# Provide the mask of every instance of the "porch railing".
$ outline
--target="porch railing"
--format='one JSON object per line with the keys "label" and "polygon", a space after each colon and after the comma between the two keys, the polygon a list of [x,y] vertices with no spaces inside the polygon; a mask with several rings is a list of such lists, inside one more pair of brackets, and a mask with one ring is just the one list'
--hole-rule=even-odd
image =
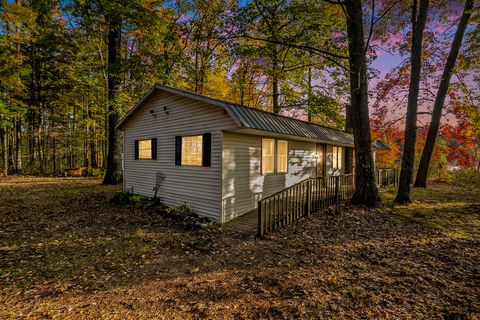
{"label": "porch railing", "polygon": [[391,186],[398,186],[399,174],[399,170],[395,168],[385,168],[383,169],[377,169],[376,176],[376,182],[378,186],[386,187]]}
{"label": "porch railing", "polygon": [[352,196],[355,188],[355,178],[354,174],[348,174],[336,176],[312,178],[302,181],[283,190],[266,197],[258,201],[258,236],[261,237],[267,233],[285,225],[291,224],[303,216],[308,216],[310,213],[340,202],[349,198]]}

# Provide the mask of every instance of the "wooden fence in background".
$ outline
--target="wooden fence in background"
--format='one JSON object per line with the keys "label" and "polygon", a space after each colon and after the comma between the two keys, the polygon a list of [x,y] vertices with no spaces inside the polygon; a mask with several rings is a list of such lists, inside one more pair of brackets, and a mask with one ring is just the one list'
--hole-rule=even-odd
{"label": "wooden fence in background", "polygon": [[378,169],[376,173],[376,182],[378,186],[386,187],[393,186],[398,186],[399,174],[399,170],[395,168],[385,168],[383,169]]}

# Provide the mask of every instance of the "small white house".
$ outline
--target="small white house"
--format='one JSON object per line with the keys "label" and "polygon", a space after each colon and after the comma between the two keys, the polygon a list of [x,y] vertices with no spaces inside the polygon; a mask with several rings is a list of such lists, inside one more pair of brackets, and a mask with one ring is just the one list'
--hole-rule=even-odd
{"label": "small white house", "polygon": [[166,205],[173,206],[185,203],[197,213],[222,223],[255,209],[258,200],[308,178],[345,172],[345,164],[351,168],[345,158],[353,158],[353,136],[342,131],[272,113],[227,102],[169,87],[158,85],[151,89],[127,114],[116,127],[124,132],[124,190],[153,197],[157,172],[161,172],[166,176],[157,194]]}

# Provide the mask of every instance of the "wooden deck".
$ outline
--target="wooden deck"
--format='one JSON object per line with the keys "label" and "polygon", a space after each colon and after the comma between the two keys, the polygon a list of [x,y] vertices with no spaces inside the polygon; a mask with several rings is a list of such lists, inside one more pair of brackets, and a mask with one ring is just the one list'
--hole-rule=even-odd
{"label": "wooden deck", "polygon": [[255,209],[234,219],[224,224],[223,229],[233,231],[238,231],[244,233],[256,234],[257,230],[258,220],[258,213],[257,209]]}

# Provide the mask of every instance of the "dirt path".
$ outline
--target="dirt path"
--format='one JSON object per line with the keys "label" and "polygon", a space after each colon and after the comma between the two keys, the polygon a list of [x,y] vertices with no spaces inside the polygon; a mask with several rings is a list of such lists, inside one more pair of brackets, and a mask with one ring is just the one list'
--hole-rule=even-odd
{"label": "dirt path", "polygon": [[263,240],[254,240],[250,237],[216,229],[205,232],[183,231],[156,213],[136,207],[121,207],[108,202],[119,187],[105,187],[96,179],[76,179],[16,177],[0,180],[0,318],[139,319],[163,318],[168,319],[259,319],[374,318],[479,319],[480,313],[480,191],[438,186],[430,190],[417,190],[415,196],[417,200],[412,206],[393,208],[388,201],[392,194],[385,193],[385,206],[377,210],[367,210],[344,207],[339,215],[316,214],[296,225],[285,228]]}

